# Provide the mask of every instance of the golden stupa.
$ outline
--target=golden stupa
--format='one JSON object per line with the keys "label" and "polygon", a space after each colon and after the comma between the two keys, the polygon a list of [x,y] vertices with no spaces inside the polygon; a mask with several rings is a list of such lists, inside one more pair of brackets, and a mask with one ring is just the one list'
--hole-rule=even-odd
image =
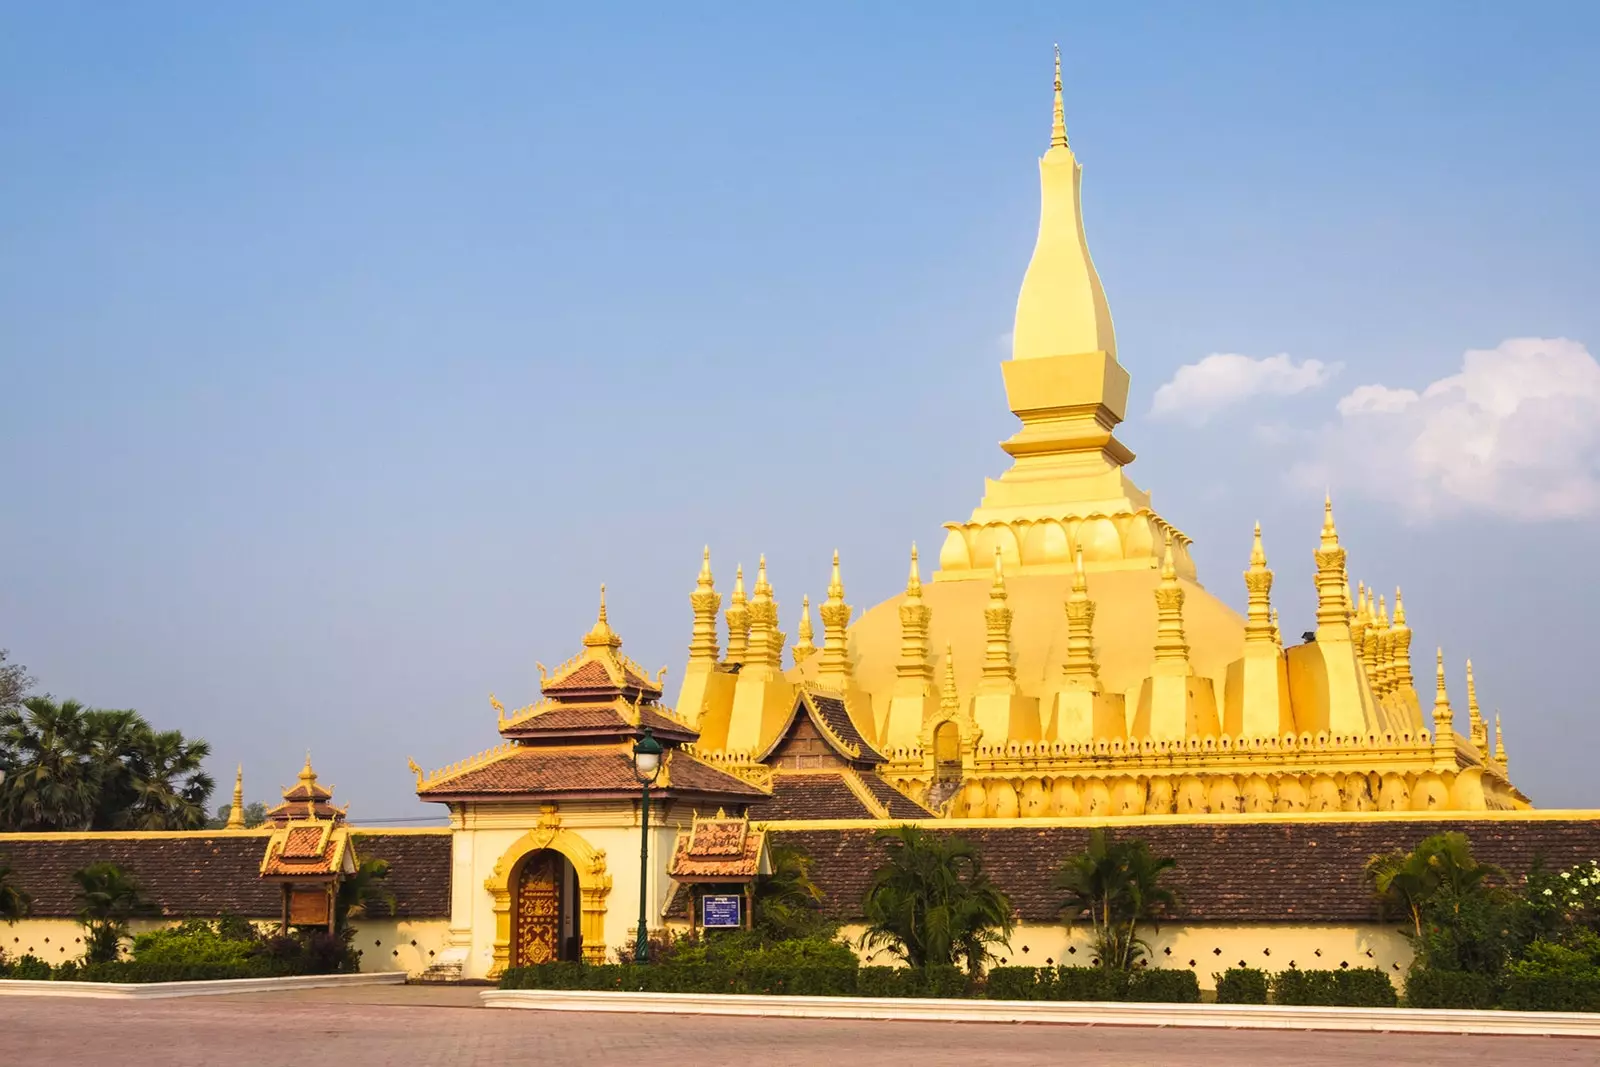
{"label": "golden stupa", "polygon": [[1051,144],[1040,161],[1041,211],[1038,238],[1018,297],[1011,358],[1002,365],[1009,405],[1022,427],[1002,446],[1013,460],[965,522],[949,522],[937,569],[924,584],[914,545],[906,591],[855,618],[845,598],[837,554],[821,615],[823,645],[813,645],[809,603],[805,601],[790,668],[764,560],[748,597],[741,568],[725,614],[727,649],[719,652],[718,594],[706,553],[691,601],[695,626],[676,710],[701,735],[695,749],[704,757],[760,781],[758,759],[785,725],[800,687],[841,693],[858,732],[888,760],[877,771],[907,795],[949,817],[992,818],[1253,812],[1512,809],[1530,806],[1508,778],[1498,719],[1492,746],[1467,664],[1468,734],[1458,736],[1439,655],[1430,729],[1413,680],[1405,608],[1363,587],[1352,597],[1330,499],[1313,557],[1318,623],[1310,640],[1285,648],[1270,598],[1274,579],[1257,524],[1243,574],[1248,606],[1243,617],[1199,583],[1185,534],[1158,513],[1125,472],[1134,455],[1113,434],[1125,414],[1130,376],[1119,362],[1110,308],[1086,243],[1081,210],[1081,168],[1066,137],[1058,56]]}

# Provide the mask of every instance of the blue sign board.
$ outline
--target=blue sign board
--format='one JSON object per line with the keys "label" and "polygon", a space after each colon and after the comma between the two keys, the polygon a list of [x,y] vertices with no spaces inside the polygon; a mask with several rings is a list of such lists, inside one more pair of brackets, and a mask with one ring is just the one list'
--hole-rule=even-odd
{"label": "blue sign board", "polygon": [[742,900],[740,895],[709,895],[701,898],[702,906],[702,925],[707,928],[737,928],[741,926],[741,908]]}

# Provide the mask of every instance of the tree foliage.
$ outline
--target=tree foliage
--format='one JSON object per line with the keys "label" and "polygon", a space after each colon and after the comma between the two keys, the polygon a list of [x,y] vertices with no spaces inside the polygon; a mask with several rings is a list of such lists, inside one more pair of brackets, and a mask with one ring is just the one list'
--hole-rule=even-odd
{"label": "tree foliage", "polygon": [[356,871],[340,880],[335,903],[335,932],[342,932],[348,929],[350,918],[365,917],[381,909],[393,916],[397,898],[383,885],[390,872],[390,864],[384,859],[369,859],[361,862]]}
{"label": "tree foliage", "polygon": [[22,665],[9,662],[9,651],[0,648],[0,710],[15,708],[30,693],[33,684],[33,680]]}
{"label": "tree foliage", "polygon": [[28,831],[158,830],[203,828],[207,820],[207,805],[215,783],[202,766],[211,749],[204,740],[189,739],[177,730],[157,731],[135,711],[90,709],[75,701],[36,696],[0,711],[0,766],[7,774],[0,786],[0,829]]}
{"label": "tree foliage", "polygon": [[0,921],[10,923],[27,916],[31,910],[31,896],[12,881],[13,868],[0,862]]}
{"label": "tree foliage", "polygon": [[1468,838],[1458,831],[1426,837],[1411,853],[1393,853],[1371,856],[1365,870],[1382,909],[1405,915],[1410,929],[1404,931],[1416,951],[1416,967],[1497,975],[1516,948],[1519,903],[1515,895],[1495,881],[1505,877],[1499,868],[1475,861]]}
{"label": "tree foliage", "polygon": [[138,881],[115,863],[96,862],[74,872],[73,878],[78,887],[79,921],[85,930],[85,963],[111,962],[119,957],[121,941],[128,936],[128,921],[133,916],[151,913],[155,910],[143,893]]}
{"label": "tree foliage", "polygon": [[1143,839],[1113,840],[1101,829],[1092,829],[1086,850],[1065,860],[1056,876],[1056,885],[1067,892],[1062,911],[1071,923],[1086,920],[1091,924],[1097,960],[1102,968],[1128,970],[1148,951],[1148,944],[1137,935],[1141,923],[1155,924],[1176,909],[1178,901],[1175,891],[1161,883],[1163,876],[1177,865],[1171,857],[1156,857]]}
{"label": "tree foliage", "polygon": [[[244,821],[246,829],[258,827],[266,822],[267,805],[259,801],[247,803],[244,808]],[[232,802],[218,806],[215,810],[215,816],[207,822],[207,829],[224,829],[231,814]]]}
{"label": "tree foliage", "polygon": [[964,965],[970,974],[978,974],[993,956],[992,947],[1007,944],[1016,922],[1009,898],[990,880],[978,851],[965,839],[945,834],[928,834],[916,826],[906,825],[876,834],[888,847],[888,861],[875,871],[863,903],[867,926],[860,943],[873,954],[886,951],[913,967]]}
{"label": "tree foliage", "polygon": [[798,847],[773,842],[767,851],[773,872],[757,877],[754,893],[753,925],[768,938],[779,941],[832,933],[834,928],[822,914],[824,894],[811,878],[813,859]]}

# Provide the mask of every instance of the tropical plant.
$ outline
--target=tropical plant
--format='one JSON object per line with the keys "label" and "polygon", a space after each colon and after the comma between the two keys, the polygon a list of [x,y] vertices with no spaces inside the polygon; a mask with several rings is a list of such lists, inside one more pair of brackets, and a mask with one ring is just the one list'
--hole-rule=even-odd
{"label": "tropical plant", "polygon": [[757,877],[754,891],[753,926],[773,941],[801,938],[832,930],[821,910],[825,895],[812,879],[813,860],[807,853],[797,847],[775,842],[769,845],[768,852],[772,873]]}
{"label": "tropical plant", "polygon": [[990,879],[977,850],[965,839],[952,835],[928,833],[915,826],[905,825],[876,834],[887,847],[888,861],[875,871],[863,902],[867,927],[859,943],[874,956],[885,951],[915,968],[964,965],[969,974],[978,975],[993,956],[992,947],[1007,944],[1016,922],[1009,899]]}
{"label": "tropical plant", "polygon": [[1148,943],[1137,935],[1141,923],[1155,925],[1178,908],[1177,892],[1161,883],[1163,876],[1177,865],[1173,858],[1154,856],[1144,839],[1113,840],[1101,829],[1092,829],[1086,850],[1065,859],[1056,877],[1056,886],[1067,893],[1061,909],[1070,922],[1089,921],[1099,967],[1127,971],[1149,950]]}
{"label": "tropical plant", "polygon": [[33,680],[22,665],[9,662],[9,651],[0,648],[0,710],[16,706],[27,695],[33,684]]}
{"label": "tropical plant", "polygon": [[202,740],[189,740],[177,731],[156,731],[135,711],[90,709],[75,701],[56,701],[48,697],[29,697],[13,708],[0,708],[0,764],[7,772],[0,786],[0,829],[23,830],[195,829],[203,827],[213,782],[202,766],[210,747]]}
{"label": "tropical plant", "polygon": [[12,868],[5,864],[0,864],[0,921],[11,923],[28,915],[31,910],[31,896],[12,881]]}
{"label": "tropical plant", "polygon": [[393,916],[396,905],[396,896],[384,886],[384,881],[390,873],[390,864],[386,860],[374,858],[362,861],[354,872],[344,877],[339,884],[334,914],[336,932],[347,930],[350,918],[363,918],[381,909]]}
{"label": "tropical plant", "polygon": [[[265,803],[257,801],[245,805],[243,813],[245,828],[254,828],[263,824],[266,820],[267,807]],[[215,810],[215,816],[207,821],[206,829],[220,829],[225,828],[232,814],[232,802],[218,806]]]}
{"label": "tropical plant", "polygon": [[122,941],[128,934],[128,921],[132,916],[150,913],[153,909],[136,880],[114,862],[96,862],[74,872],[73,877],[78,886],[79,921],[85,930],[85,961],[89,963],[111,962],[118,958]]}
{"label": "tropical plant", "polygon": [[1415,967],[1496,975],[1515,951],[1518,906],[1512,893],[1492,883],[1505,876],[1499,868],[1475,861],[1468,838],[1457,831],[1425,838],[1412,852],[1371,856],[1365,868],[1382,909],[1399,908],[1411,923],[1406,932],[1416,952]]}

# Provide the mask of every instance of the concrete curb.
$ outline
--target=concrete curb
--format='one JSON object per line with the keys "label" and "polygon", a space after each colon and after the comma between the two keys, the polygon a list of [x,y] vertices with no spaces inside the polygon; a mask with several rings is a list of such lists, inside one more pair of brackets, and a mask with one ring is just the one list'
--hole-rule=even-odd
{"label": "concrete curb", "polygon": [[403,972],[317,975],[264,978],[156,983],[107,983],[64,981],[0,980],[0,996],[37,997],[68,997],[102,999],[160,999],[197,996],[284,991],[313,988],[403,984],[408,976]]}
{"label": "concrete curb", "polygon": [[958,999],[917,999],[637,993],[549,990],[488,990],[479,995],[486,1007],[563,1011],[702,1014],[734,1016],[903,1021],[940,1021],[1167,1027],[1310,1030],[1548,1036],[1600,1038],[1600,1015],[1575,1013],[1241,1005],[990,1001]]}

